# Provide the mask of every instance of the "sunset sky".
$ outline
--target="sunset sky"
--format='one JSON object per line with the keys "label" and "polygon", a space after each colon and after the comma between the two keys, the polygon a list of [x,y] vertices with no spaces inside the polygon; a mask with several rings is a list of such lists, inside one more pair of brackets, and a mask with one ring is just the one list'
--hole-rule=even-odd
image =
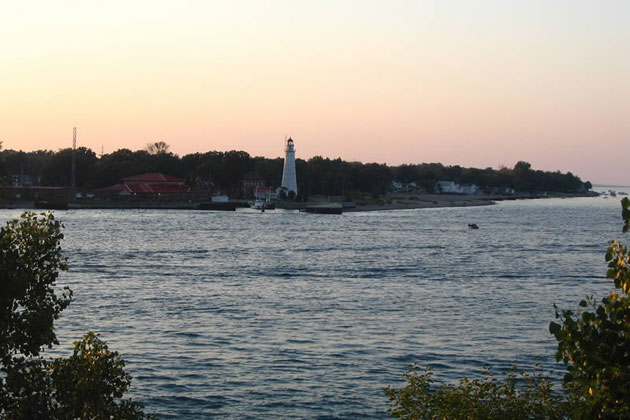
{"label": "sunset sky", "polygon": [[29,150],[71,147],[73,126],[78,127],[78,145],[109,153],[120,148],[141,149],[149,142],[164,140],[177,155],[212,150],[244,150],[255,156],[281,157],[285,134],[295,139],[298,158],[325,157],[393,164],[431,162],[474,167],[511,167],[519,160],[529,161],[535,169],[570,171],[593,183],[630,184],[630,0],[429,1],[307,0],[267,1],[28,1],[0,2],[0,137],[4,148]]}

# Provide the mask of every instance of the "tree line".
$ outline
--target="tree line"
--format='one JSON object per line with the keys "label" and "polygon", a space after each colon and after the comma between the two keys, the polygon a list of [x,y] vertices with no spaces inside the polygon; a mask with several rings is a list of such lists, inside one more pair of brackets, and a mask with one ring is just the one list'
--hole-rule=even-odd
{"label": "tree line", "polygon": [[[536,193],[551,192],[575,193],[591,189],[591,182],[585,182],[570,172],[566,173],[534,170],[528,162],[520,161],[512,168],[484,169],[447,166],[437,163],[406,164],[397,166],[389,166],[385,164],[353,162],[316,156],[306,160],[296,158],[299,198],[311,195],[345,196],[358,193],[381,195],[389,191],[394,180],[406,184],[413,183],[426,192],[435,192],[436,181],[453,181],[459,184],[474,184],[489,191],[493,188],[510,188],[520,192]],[[116,184],[123,178],[149,172],[160,172],[185,179],[190,186],[201,180],[210,181],[214,191],[236,196],[242,195],[241,180],[248,176],[264,180],[268,186],[278,187],[282,180],[283,158],[252,157],[246,151],[212,151],[188,154],[181,157],[168,151],[168,145],[163,142],[150,144],[143,150],[121,149],[99,156],[91,149],[84,147],[76,148],[76,184],[78,189],[86,191]],[[12,150],[0,150],[0,175],[9,183],[25,176],[35,185],[52,186],[70,186],[73,149],[67,148],[56,151],[42,150],[28,152]]]}

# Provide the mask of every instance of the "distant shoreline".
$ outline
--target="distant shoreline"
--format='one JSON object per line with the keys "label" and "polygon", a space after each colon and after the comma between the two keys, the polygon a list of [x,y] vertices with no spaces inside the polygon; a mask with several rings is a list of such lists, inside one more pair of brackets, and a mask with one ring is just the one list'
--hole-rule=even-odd
{"label": "distant shoreline", "polygon": [[[571,194],[555,193],[546,195],[520,194],[510,196],[500,195],[468,195],[446,194],[390,194],[379,199],[359,200],[351,204],[345,203],[343,212],[380,211],[417,209],[434,208],[471,207],[493,205],[500,201],[527,200],[533,199],[560,198],[596,197],[599,193],[593,192],[579,194]],[[124,201],[76,201],[68,204],[69,210],[93,210],[112,209],[123,210],[127,209],[168,210],[198,210],[199,202]],[[300,202],[276,202],[276,209],[297,210],[313,204],[324,204],[328,200],[304,203]],[[47,210],[43,208],[39,208],[31,201],[20,201],[22,202],[3,203],[0,208],[7,209],[40,210]],[[248,200],[237,200],[237,207],[247,207]]]}
{"label": "distant shoreline", "polygon": [[362,205],[358,204],[356,208],[344,209],[344,212],[359,211],[403,210],[410,209],[439,208],[467,207],[471,207],[493,205],[500,201],[530,200],[534,199],[557,198],[597,197],[598,193],[591,192],[582,194],[569,194],[557,193],[545,195],[525,194],[519,194],[511,196],[499,195],[466,195],[444,194],[420,194],[415,196],[403,195],[399,194],[390,196],[383,204],[368,204]]}

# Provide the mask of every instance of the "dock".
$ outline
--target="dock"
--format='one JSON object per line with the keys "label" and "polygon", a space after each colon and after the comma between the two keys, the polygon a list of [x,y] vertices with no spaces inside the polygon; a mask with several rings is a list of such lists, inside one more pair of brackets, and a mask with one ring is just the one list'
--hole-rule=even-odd
{"label": "dock", "polygon": [[309,205],[305,207],[304,211],[308,213],[319,214],[343,214],[343,206],[339,203],[327,203],[325,204],[313,205]]}

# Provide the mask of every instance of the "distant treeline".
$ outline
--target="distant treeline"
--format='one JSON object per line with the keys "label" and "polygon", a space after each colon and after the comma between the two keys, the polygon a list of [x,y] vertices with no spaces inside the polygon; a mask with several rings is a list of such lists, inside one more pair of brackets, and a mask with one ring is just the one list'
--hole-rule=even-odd
{"label": "distant treeline", "polygon": [[[296,164],[299,198],[309,195],[347,195],[361,193],[380,195],[391,190],[393,180],[405,184],[412,183],[428,192],[435,192],[436,181],[454,181],[459,184],[474,184],[489,191],[493,188],[511,188],[517,191],[534,193],[555,192],[575,193],[591,189],[591,184],[570,173],[549,172],[532,169],[529,163],[521,161],[512,168],[491,169],[464,168],[459,166],[445,166],[438,163],[392,166],[375,163],[350,162],[317,156],[307,160],[297,159]],[[98,157],[91,149],[81,147],[76,150],[76,184],[78,189],[85,191],[116,184],[123,178],[147,172],[159,172],[183,178],[191,185],[198,184],[200,180],[211,181],[213,191],[238,196],[242,194],[241,181],[245,178],[264,179],[268,186],[280,186],[283,166],[283,158],[272,159],[261,157],[253,157],[243,151],[194,153],[180,157],[168,151],[168,145],[161,144],[166,147],[134,151],[123,149]],[[71,185],[72,149],[68,148],[56,152],[44,150],[29,152],[10,150],[0,150],[0,172],[6,183],[26,178],[35,185],[54,186],[67,186]]]}

